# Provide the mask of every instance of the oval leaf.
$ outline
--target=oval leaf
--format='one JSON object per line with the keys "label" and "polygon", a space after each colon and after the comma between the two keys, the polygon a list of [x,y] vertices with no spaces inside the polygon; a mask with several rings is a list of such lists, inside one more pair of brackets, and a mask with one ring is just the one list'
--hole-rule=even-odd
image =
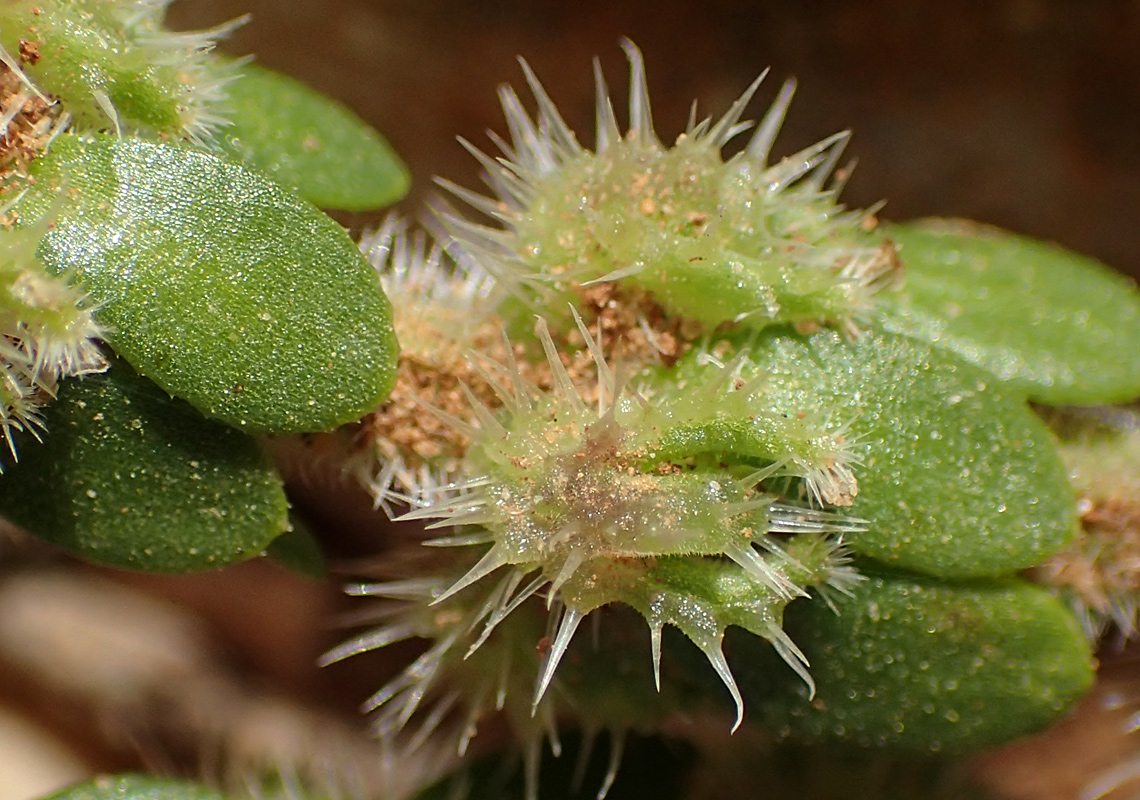
{"label": "oval leaf", "polygon": [[155,778],[141,775],[122,775],[116,776],[104,775],[87,782],[65,789],[44,800],[225,800],[225,796],[215,791],[188,781]]}
{"label": "oval leaf", "polygon": [[227,426],[207,420],[187,404],[171,399],[159,388],[120,363],[104,374],[63,382],[57,399],[44,410],[47,430],[42,443],[24,441],[19,464],[6,463],[0,481],[0,513],[35,535],[90,560],[138,570],[178,573],[212,568],[259,555],[272,540],[288,528],[288,508],[280,478],[256,441]]}
{"label": "oval leaf", "polygon": [[391,311],[375,272],[341,228],[311,205],[250,170],[196,150],[136,140],[60,136],[49,154],[33,163],[36,191],[20,207],[31,220],[46,212],[55,195],[40,188],[66,186],[64,204],[38,252],[50,270],[75,274],[90,291],[112,347],[141,373],[209,415],[252,431],[280,433],[323,430],[357,419],[385,399],[394,381],[397,347],[391,325]]}
{"label": "oval leaf", "polygon": [[[845,534],[845,541],[857,552],[890,563],[945,577],[993,576],[1036,565],[1070,541],[1077,527],[1075,500],[1051,433],[1020,399],[1004,394],[993,376],[949,353],[901,336],[878,332],[851,343],[828,331],[807,338],[779,332],[740,342],[749,356],[740,376],[744,381],[762,375],[765,382],[758,395],[764,412],[825,421],[830,430],[852,440],[850,467],[857,481],[857,493],[842,512],[868,521],[866,532]],[[694,354],[679,364],[678,383],[699,383],[696,371],[716,369]]]}
{"label": "oval leaf", "polygon": [[245,163],[265,172],[279,183],[293,188],[302,196],[320,207],[360,211],[381,208],[398,200],[407,192],[411,177],[386,140],[344,106],[313,91],[296,80],[255,65],[244,65],[240,77],[226,86],[231,123],[220,136],[224,149]]}
{"label": "oval leaf", "polygon": [[907,269],[906,285],[896,302],[884,307],[883,324],[888,328],[949,349],[992,372],[1037,401],[1052,404],[1096,404],[1128,401],[1140,396],[1140,353],[1134,345],[1140,338],[1140,296],[1134,282],[1090,258],[1050,245],[969,222],[928,221],[914,224],[890,226],[889,234],[899,247]]}
{"label": "oval leaf", "polygon": [[291,529],[280,535],[269,544],[266,550],[266,556],[281,565],[311,580],[320,581],[327,577],[327,564],[319,542],[310,529],[297,516],[291,515],[290,520]]}
{"label": "oval leaf", "polygon": [[819,602],[796,602],[787,608],[785,628],[810,661],[817,692],[810,700],[805,686],[785,677],[786,669],[754,636],[734,636],[731,641],[734,667],[750,705],[768,725],[809,741],[841,740],[861,745],[949,752],[978,749],[1033,732],[1055,720],[1090,688],[1094,677],[1092,655],[1077,621],[1048,590],[1016,579],[955,585],[913,575],[873,575],[848,597],[837,598],[838,614]]}

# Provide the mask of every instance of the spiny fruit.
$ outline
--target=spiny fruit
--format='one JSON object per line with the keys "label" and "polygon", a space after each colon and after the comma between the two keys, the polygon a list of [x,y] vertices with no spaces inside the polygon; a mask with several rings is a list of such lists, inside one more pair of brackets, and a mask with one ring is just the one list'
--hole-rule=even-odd
{"label": "spiny fruit", "polygon": [[529,308],[548,310],[565,330],[573,328],[563,308],[581,302],[589,288],[608,283],[623,297],[647,296],[668,318],[685,320],[689,328],[714,329],[727,321],[754,328],[790,321],[804,327],[834,323],[855,334],[871,309],[876,292],[896,284],[902,268],[891,241],[876,233],[873,211],[846,212],[835,200],[849,169],[828,184],[850,134],[843,131],[770,166],[767,159],[795,88],[787,83],[743,150],[725,162],[721,148],[752,125],[739,119],[763,77],[758,78],[719,121],[693,119],[671,149],[664,146],[654,132],[643,65],[638,51],[628,42],[624,45],[632,66],[628,133],[621,135],[601,72],[597,70],[597,143],[594,152],[582,147],[526,64],[523,69],[539,106],[533,121],[511,88],[500,91],[512,142],[497,141],[503,155],[496,160],[467,145],[484,166],[495,198],[486,198],[443,181],[457,197],[499,222],[502,228],[473,223],[444,207],[439,214],[440,225],[464,257],[475,260]]}
{"label": "spiny fruit", "polygon": [[[764,639],[810,687],[807,661],[781,627],[783,610],[794,598],[848,591],[860,578],[850,565],[841,536],[863,529],[863,521],[837,512],[857,495],[861,452],[840,412],[774,413],[764,408],[765,378],[741,378],[743,357],[722,361],[712,331],[790,323],[807,330],[830,324],[856,336],[877,292],[894,283],[900,269],[891,244],[875,234],[871,212],[845,212],[834,203],[838,185],[825,186],[847,137],[842,133],[770,168],[765,161],[792,93],[786,86],[745,151],[725,163],[722,145],[749,126],[738,121],[758,82],[717,123],[693,121],[674,148],[664,148],[652,130],[641,55],[627,43],[631,72],[630,131],[619,133],[607,89],[598,77],[598,150],[582,149],[527,66],[523,67],[540,106],[534,121],[509,89],[501,96],[513,138],[497,161],[477,153],[499,198],[489,200],[448,184],[456,194],[503,223],[498,229],[468,221],[446,206],[436,210],[443,246],[431,248],[393,220],[364,245],[382,274],[403,351],[393,398],[356,428],[357,468],[383,507],[411,506],[398,519],[456,531],[426,544],[449,549],[428,557],[400,550],[384,570],[386,580],[353,591],[385,598],[384,624],[327,654],[327,662],[410,637],[433,641],[426,652],[368,702],[383,736],[394,737],[424,708],[413,745],[450,720],[461,752],[485,712],[503,710],[535,766],[537,749],[567,713],[589,729],[621,731],[654,723],[684,704],[662,698],[627,702],[649,686],[662,690],[662,632],[675,626],[702,651],[735,703],[737,727],[744,715],[742,696],[721,646],[726,627],[739,626]],[[614,700],[614,676],[585,678],[571,641],[587,617],[625,643],[631,639],[630,617],[612,612],[624,604],[649,626],[649,672],[629,667],[627,701]],[[707,366],[697,380],[670,382],[669,368],[691,351]],[[574,678],[561,681],[559,666],[570,663]]]}
{"label": "spiny fruit", "polygon": [[[480,527],[483,533],[435,541],[439,545],[492,544],[481,560],[436,600],[442,601],[503,567],[512,567],[522,575],[540,572],[549,607],[556,598],[565,608],[535,691],[534,704],[539,702],[579,622],[592,611],[616,601],[631,604],[646,616],[657,646],[664,623],[678,625],[706,654],[740,702],[718,644],[725,625],[714,605],[693,604],[696,589],[672,591],[668,556],[725,556],[747,575],[745,583],[786,603],[803,592],[802,584],[830,583],[841,589],[849,578],[839,560],[824,559],[812,569],[786,551],[769,533],[838,533],[859,528],[858,522],[831,513],[790,505],[758,489],[759,483],[777,473],[791,457],[777,448],[796,450],[796,424],[774,429],[765,467],[756,470],[745,463],[730,467],[703,463],[702,418],[681,403],[653,403],[645,396],[622,393],[594,338],[583,327],[581,333],[595,359],[599,377],[596,409],[587,406],[559,358],[551,335],[541,320],[538,329],[555,388],[539,393],[515,370],[508,375],[517,390],[503,394],[499,416],[470,396],[479,427],[451,419],[471,440],[464,462],[469,478],[465,485],[438,490],[426,504],[400,519],[438,519],[432,527]],[[770,619],[748,627],[772,640],[798,670],[794,647]]]}
{"label": "spiny fruit", "polygon": [[[604,81],[598,76],[597,148],[583,149],[524,63],[539,111],[531,118],[511,89],[501,94],[510,134],[497,159],[477,152],[495,197],[443,184],[499,225],[469,220],[444,203],[434,208],[435,247],[393,219],[365,244],[393,301],[402,350],[393,398],[352,429],[353,465],[377,500],[397,520],[448,530],[438,538],[392,545],[375,583],[353,586],[352,593],[380,598],[379,625],[327,654],[328,662],[407,638],[429,641],[423,653],[368,701],[379,733],[399,747],[449,737],[462,754],[484,717],[498,712],[524,752],[528,797],[536,797],[539,755],[546,740],[557,753],[559,721],[610,734],[612,761],[598,797],[611,785],[626,731],[677,730],[678,718],[721,713],[725,689],[741,725],[745,704],[774,733],[933,750],[987,745],[1042,726],[1088,688],[1091,657],[1071,615],[1056,598],[1013,574],[1043,562],[1070,541],[1076,521],[1072,492],[1052,435],[1015,388],[947,348],[894,332],[888,322],[907,312],[890,290],[902,277],[894,245],[878,233],[872,212],[845,212],[835,200],[846,171],[827,183],[847,136],[841,133],[771,166],[767,157],[792,93],[786,85],[742,152],[724,160],[724,143],[751,126],[739,120],[756,84],[719,120],[692,121],[672,148],[653,133],[641,55],[626,44],[631,70],[630,129],[620,133]],[[966,676],[970,687],[940,716],[945,691]],[[1021,694],[987,695],[1014,681]]]}

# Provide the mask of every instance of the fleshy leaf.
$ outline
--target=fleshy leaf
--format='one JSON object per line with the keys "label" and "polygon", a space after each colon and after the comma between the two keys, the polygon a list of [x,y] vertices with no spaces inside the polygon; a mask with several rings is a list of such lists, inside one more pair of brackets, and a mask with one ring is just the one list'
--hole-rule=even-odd
{"label": "fleshy leaf", "polygon": [[953,584],[910,575],[878,574],[854,589],[852,597],[837,597],[838,614],[819,602],[792,603],[785,616],[785,627],[811,663],[817,691],[812,701],[803,687],[788,679],[760,641],[748,636],[732,636],[733,663],[748,701],[762,721],[780,731],[810,741],[840,740],[866,746],[949,752],[969,750],[1004,742],[1044,727],[1061,715],[1090,687],[1094,676],[1092,655],[1075,617],[1045,589],[1018,579]]}
{"label": "fleshy leaf", "polygon": [[295,188],[299,194],[320,207],[360,211],[380,208],[399,200],[407,191],[411,177],[385,140],[347,108],[317,93],[296,80],[255,65],[243,65],[240,77],[227,86],[231,124],[220,137],[224,149],[248,164],[263,171],[280,184]]}
{"label": "fleshy leaf", "polygon": [[257,443],[237,430],[204,418],[190,406],[169,396],[121,363],[104,374],[63,382],[57,399],[44,410],[46,428],[42,444],[23,448],[19,464],[6,463],[0,482],[0,513],[31,533],[83,557],[103,563],[153,572],[186,572],[217,567],[259,555],[271,541],[288,528],[287,504],[280,479]]}
{"label": "fleshy leaf", "polygon": [[1094,404],[1129,401],[1140,395],[1140,353],[1134,345],[1140,338],[1140,296],[1134,282],[1088,257],[1055,246],[973,223],[936,220],[890,227],[889,234],[899,247],[908,273],[902,295],[884,305],[884,326],[951,350],[986,369],[1039,402],[1054,404]]}
{"label": "fleshy leaf", "polygon": [[[857,552],[900,566],[947,577],[998,575],[1038,564],[1069,541],[1076,530],[1075,500],[1050,432],[1019,398],[1007,395],[993,376],[949,353],[901,336],[882,333],[861,337],[855,344],[827,331],[808,338],[780,332],[738,341],[749,357],[740,367],[740,380],[767,379],[758,395],[766,411],[824,421],[833,432],[845,436],[859,492],[843,513],[868,521],[866,531],[848,533],[844,540]],[[701,370],[720,369],[713,365],[698,366],[700,355],[695,352],[679,364],[680,372],[665,373],[682,385],[702,380]]]}
{"label": "fleshy leaf", "polygon": [[318,541],[310,529],[299,518],[291,515],[290,520],[291,529],[283,533],[271,542],[266,549],[266,555],[283,566],[313,580],[323,580],[327,573],[325,558]]}
{"label": "fleshy leaf", "polygon": [[104,775],[53,794],[44,800],[225,800],[225,796],[204,786],[187,781],[155,778],[141,775]]}
{"label": "fleshy leaf", "polygon": [[344,230],[314,207],[255,172],[197,150],[125,138],[61,136],[48,154],[34,163],[35,186],[20,207],[30,220],[46,209],[56,193],[41,188],[65,186],[67,198],[39,252],[47,267],[58,274],[74,272],[98,305],[97,320],[109,330],[108,341],[136,370],[209,415],[252,431],[281,433],[329,429],[358,418],[385,399],[394,380],[397,347],[390,323],[391,311],[376,275]]}

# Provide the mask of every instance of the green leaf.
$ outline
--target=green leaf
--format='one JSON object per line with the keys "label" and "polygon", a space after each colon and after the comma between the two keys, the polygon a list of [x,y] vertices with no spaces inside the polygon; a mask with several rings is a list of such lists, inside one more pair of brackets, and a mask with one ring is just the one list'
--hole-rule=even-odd
{"label": "green leaf", "polygon": [[[851,440],[851,467],[859,487],[852,504],[838,510],[868,521],[868,531],[844,536],[855,551],[900,566],[947,577],[994,576],[1038,564],[1073,538],[1077,523],[1073,493],[1050,432],[1019,398],[1007,395],[993,376],[951,354],[904,337],[885,333],[864,336],[852,344],[835,333],[825,331],[807,338],[780,331],[737,342],[749,352],[740,378],[763,376],[762,412],[816,420]],[[701,370],[709,370],[694,353],[678,364],[677,383],[699,383]]]}
{"label": "green leaf", "polygon": [[282,433],[329,429],[358,418],[385,399],[394,381],[397,346],[391,324],[391,310],[375,272],[343,230],[314,207],[255,172],[197,150],[124,138],[59,137],[48,155],[33,163],[35,190],[20,207],[27,220],[47,212],[56,194],[42,188],[65,186],[64,204],[38,253],[55,274],[74,273],[90,292],[112,348],[144,375],[209,415],[252,431]]}
{"label": "green leaf", "polygon": [[254,440],[227,426],[205,419],[189,405],[170,397],[120,363],[106,373],[63,382],[57,399],[45,409],[46,433],[41,444],[25,441],[18,464],[6,463],[0,481],[0,513],[37,536],[87,559],[138,570],[179,573],[212,568],[256,556],[288,527],[287,504],[281,482],[270,461]]}
{"label": "green leaf", "polygon": [[895,303],[885,306],[882,323],[888,328],[949,349],[993,373],[1034,400],[1051,404],[1097,404],[1129,401],[1140,395],[1140,296],[1133,281],[1088,258],[1054,246],[968,222],[929,221],[908,225],[892,225],[887,232],[899,247],[907,269],[906,286]]}
{"label": "green leaf", "polygon": [[296,515],[290,515],[291,529],[280,535],[269,544],[266,550],[266,555],[278,563],[312,580],[323,580],[327,574],[326,561],[318,541],[309,528]]}
{"label": "green leaf", "polygon": [[320,207],[360,211],[384,207],[400,199],[408,191],[410,176],[385,139],[344,106],[321,95],[293,79],[255,65],[243,65],[241,77],[227,86],[231,125],[220,135],[224,149],[246,163],[263,171],[279,183],[296,189],[299,194]]}
{"label": "green leaf", "polygon": [[116,776],[104,775],[87,782],[57,792],[44,800],[225,800],[225,796],[215,791],[188,781],[162,779],[139,775],[122,775]]}
{"label": "green leaf", "polygon": [[954,584],[909,575],[877,574],[855,589],[854,596],[837,598],[838,614],[819,602],[796,602],[787,608],[785,628],[807,657],[818,689],[813,700],[758,638],[737,635],[731,639],[732,662],[752,713],[777,730],[808,741],[840,740],[866,746],[957,752],[997,744],[1036,731],[1054,721],[1090,688],[1094,677],[1092,654],[1073,615],[1049,591],[1018,579]]}

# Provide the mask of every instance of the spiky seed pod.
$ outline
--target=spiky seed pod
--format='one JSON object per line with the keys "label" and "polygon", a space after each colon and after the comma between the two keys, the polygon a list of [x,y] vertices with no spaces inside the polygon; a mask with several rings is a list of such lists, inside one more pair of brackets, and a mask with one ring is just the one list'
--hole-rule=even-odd
{"label": "spiky seed pod", "polygon": [[[702,332],[727,324],[836,323],[852,332],[877,292],[898,275],[893,248],[870,232],[871,214],[842,212],[825,183],[847,137],[835,137],[771,168],[765,160],[792,93],[786,88],[745,153],[725,163],[720,147],[746,127],[738,120],[756,85],[718,122],[693,122],[674,148],[664,148],[652,131],[641,58],[632,47],[631,132],[619,135],[606,89],[599,81],[599,143],[596,153],[579,147],[528,68],[526,74],[539,102],[539,118],[531,121],[509,89],[502,95],[513,140],[497,163],[482,155],[497,201],[450,188],[503,225],[501,231],[478,225],[441,206],[436,222],[449,258],[392,220],[364,244],[392,299],[402,351],[398,385],[390,401],[356,428],[357,470],[383,507],[411,506],[399,519],[455,531],[426,543],[438,549],[432,557],[395,556],[388,581],[351,590],[384,598],[383,624],[327,654],[327,662],[412,637],[430,640],[427,651],[369,701],[381,735],[416,744],[442,727],[451,729],[462,752],[483,715],[503,710],[525,750],[531,796],[542,741],[556,742],[555,719],[570,714],[588,731],[611,730],[615,770],[625,729],[656,725],[686,704],[671,702],[661,680],[662,629],[675,626],[704,654],[743,717],[743,699],[720,645],[729,625],[766,639],[810,688],[809,665],[782,628],[783,609],[795,598],[847,591],[859,577],[849,565],[840,537],[864,524],[827,508],[849,505],[858,492],[859,451],[837,409],[785,416],[766,409],[764,377],[742,378],[747,346],[731,361]],[[647,668],[622,683],[599,662],[574,636],[587,617],[600,621],[624,653],[634,641],[631,617],[649,628]],[[695,346],[700,367],[679,381],[675,363]],[[622,702],[649,687],[665,695]],[[618,606],[634,610],[613,624]]]}
{"label": "spiky seed pod", "polygon": [[[845,589],[856,579],[834,534],[860,529],[860,521],[779,500],[758,485],[776,475],[803,479],[815,487],[810,495],[837,503],[857,491],[851,468],[854,457],[844,439],[809,420],[765,413],[757,401],[762,385],[740,382],[734,368],[707,354],[709,379],[683,388],[646,376],[652,400],[631,389],[605,357],[601,344],[572,310],[583,350],[564,357],[543,319],[536,326],[541,359],[506,342],[499,347],[504,361],[465,351],[465,337],[498,318],[485,305],[484,280],[449,274],[437,254],[406,241],[393,221],[371,245],[378,260],[390,266],[385,282],[395,300],[416,300],[404,321],[404,365],[437,370],[433,382],[408,380],[364,428],[371,431],[398,418],[419,430],[415,441],[432,441],[429,417],[450,436],[451,451],[403,450],[396,441],[384,443],[397,457],[371,473],[379,502],[406,501],[416,507],[398,519],[460,530],[430,544],[461,548],[491,545],[466,572],[445,580],[412,569],[400,580],[364,592],[389,597],[412,591],[413,607],[389,624],[330,653],[330,660],[415,635],[436,642],[401,680],[381,691],[380,729],[389,736],[408,723],[427,691],[458,668],[445,668],[454,650],[478,651],[500,625],[504,631],[490,648],[492,659],[508,662],[503,649],[532,651],[542,626],[509,622],[513,610],[531,608],[518,619],[531,619],[540,592],[546,599],[550,645],[530,695],[530,711],[545,714],[543,699],[582,619],[603,607],[621,603],[635,608],[649,624],[653,674],[658,675],[662,628],[677,626],[703,651],[737,703],[737,725],[744,709],[720,644],[727,625],[739,625],[770,641],[794,669],[811,682],[801,656],[779,626],[783,607],[811,587]],[[443,408],[423,397],[447,381],[462,404]],[[496,571],[501,575],[490,593],[474,586]],[[479,382],[477,391],[458,377],[462,368]],[[782,542],[774,534],[805,534]],[[390,408],[406,402],[406,414]],[[417,457],[419,473],[407,469]]]}
{"label": "spiky seed pod", "polygon": [[[694,712],[693,698],[660,681],[662,627],[676,625],[704,652],[736,702],[738,726],[743,702],[720,646],[727,626],[736,624],[771,641],[783,657],[811,685],[803,656],[779,626],[787,598],[761,587],[731,563],[704,559],[664,558],[650,563],[633,560],[598,562],[592,568],[613,572],[607,584],[616,596],[603,601],[630,604],[650,625],[650,648],[653,680],[631,660],[644,640],[628,617],[602,610],[606,622],[593,635],[593,645],[571,642],[585,616],[553,595],[550,581],[541,574],[510,569],[497,580],[455,596],[452,577],[413,577],[348,587],[350,594],[382,599],[374,614],[381,624],[324,655],[325,664],[412,638],[431,640],[429,648],[364,703],[365,709],[377,713],[373,729],[400,753],[414,752],[432,737],[451,741],[460,756],[465,754],[482,720],[501,711],[524,752],[529,797],[536,797],[538,756],[545,740],[558,753],[557,720],[570,715],[589,733],[611,732],[610,768],[599,795],[603,797],[619,765],[626,731],[654,729],[671,715]],[[823,590],[845,590],[856,577],[836,541],[816,536],[792,539],[784,556],[795,579]],[[446,559],[397,553],[384,564],[388,574],[426,574],[442,568]],[[556,678],[556,669],[569,650],[569,678]]]}
{"label": "spiky seed pod", "polygon": [[175,33],[165,29],[161,22],[170,0],[19,0],[5,4],[0,13],[0,60],[10,68],[23,70],[29,77],[30,96],[57,98],[73,117],[77,128],[184,138],[206,144],[226,122],[222,109],[226,86],[238,73],[209,56],[217,40],[245,20],[238,20],[208,31]]}
{"label": "spiky seed pod", "polygon": [[[755,488],[796,453],[794,434],[803,432],[798,420],[782,420],[784,431],[772,419],[751,429],[751,456],[775,463],[758,471],[743,464],[734,471],[690,461],[708,450],[719,451],[702,437],[703,407],[677,398],[658,405],[621,387],[588,330],[580,331],[597,362],[596,408],[586,405],[575,380],[562,363],[545,323],[540,319],[538,330],[555,388],[543,394],[515,369],[509,375],[514,389],[500,393],[502,412],[497,416],[469,394],[478,427],[452,419],[472,441],[464,461],[468,482],[456,492],[440,492],[429,505],[405,515],[406,519],[439,518],[433,527],[481,525],[495,544],[478,567],[453,592],[504,564],[542,567],[556,589],[583,565],[597,558],[617,560],[664,555],[728,555],[750,570],[753,563],[747,556],[753,534],[799,524],[820,531],[840,531],[849,527],[847,520],[807,509],[786,508]],[[781,593],[795,592],[756,566],[755,577]]]}
{"label": "spiky seed pod", "polygon": [[505,87],[500,94],[512,141],[496,140],[503,156],[494,159],[465,143],[487,170],[487,181],[497,197],[487,198],[443,181],[458,198],[501,223],[501,229],[472,222],[446,207],[439,210],[439,222],[458,257],[476,260],[530,309],[555,309],[556,329],[571,330],[572,322],[558,310],[580,302],[591,287],[612,283],[619,302],[651,308],[709,330],[727,322],[758,328],[777,323],[836,324],[853,334],[870,309],[876,293],[897,281],[901,267],[892,244],[876,232],[873,211],[847,213],[835,200],[849,169],[828,184],[850,134],[843,131],[771,166],[768,157],[795,88],[787,82],[743,151],[725,162],[720,153],[727,142],[752,126],[740,117],[761,82],[758,78],[719,121],[693,119],[671,149],[664,146],[654,132],[641,53],[628,42],[624,44],[631,66],[628,132],[621,134],[604,80],[597,70],[597,143],[593,152],[581,146],[526,63],[523,68],[539,109],[533,120],[513,90]]}

